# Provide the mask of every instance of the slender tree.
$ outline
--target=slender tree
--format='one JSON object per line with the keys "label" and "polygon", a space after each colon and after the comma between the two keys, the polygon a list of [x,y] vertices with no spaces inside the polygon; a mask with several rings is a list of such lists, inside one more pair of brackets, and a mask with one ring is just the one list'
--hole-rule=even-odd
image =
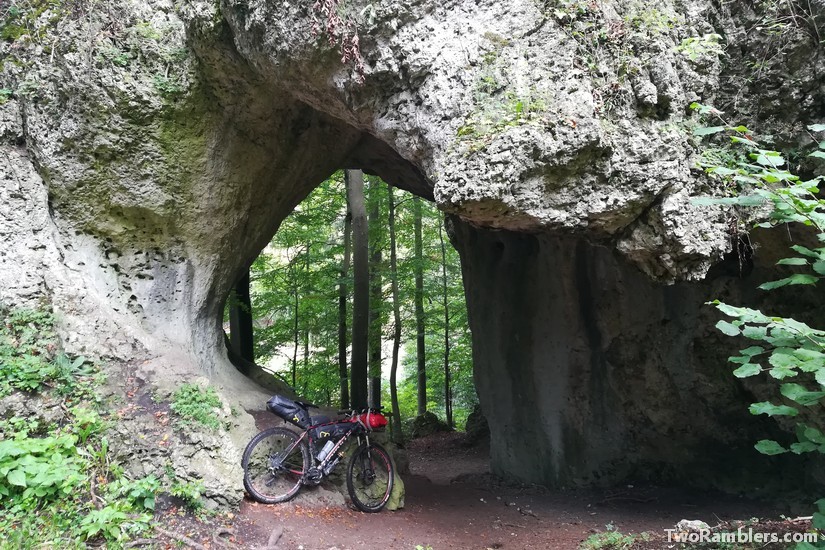
{"label": "slender tree", "polygon": [[294,274],[295,268],[291,263],[290,270],[293,274],[291,277],[293,285],[293,349],[291,375],[292,375],[292,387],[295,388],[297,384],[297,358],[299,343],[299,286],[298,281]]}
{"label": "slender tree", "polygon": [[383,188],[375,178],[370,183],[370,208],[368,221],[370,237],[370,267],[369,271],[370,283],[369,343],[369,405],[379,409],[381,405],[381,363],[382,325],[382,278],[381,269],[382,259],[381,238],[382,226],[380,197],[379,193]]}
{"label": "slender tree", "polygon": [[403,436],[397,386],[397,374],[400,343],[402,330],[399,299],[396,234],[395,229],[395,203],[392,187],[388,185],[388,220],[390,244],[390,272],[393,318],[393,331],[392,352],[390,376],[390,395],[392,411],[391,438],[396,443],[403,443]]}
{"label": "slender tree", "polygon": [[369,275],[368,234],[363,173],[359,170],[346,170],[348,195],[352,216],[353,269],[354,273],[353,296],[352,349],[351,370],[351,406],[357,409],[365,408],[367,404],[367,364],[369,317]]}
{"label": "slender tree", "polygon": [[[304,372],[309,372],[309,356],[310,334],[310,326],[307,319],[304,323],[303,334],[303,355],[302,359]],[[303,278],[305,281],[309,279],[311,266],[310,265],[310,259],[311,243],[307,243],[304,254],[304,273]],[[302,393],[306,393],[307,382],[304,380]]]}
{"label": "slender tree", "polygon": [[446,251],[443,235],[444,222],[442,217],[439,224],[438,231],[441,255],[442,281],[442,294],[444,321],[444,352],[443,357],[444,363],[444,391],[445,411],[446,421],[449,428],[453,427],[452,395],[450,365],[450,318],[449,314],[447,266]]}
{"label": "slender tree", "polygon": [[417,397],[417,413],[422,416],[427,410],[427,380],[425,346],[425,325],[423,299],[424,295],[423,276],[422,214],[421,199],[416,195],[413,199],[414,231],[414,257],[415,291],[414,297],[416,325],[417,375],[418,386]]}
{"label": "slender tree", "polygon": [[340,276],[338,290],[338,356],[340,387],[340,403],[342,409],[349,409],[349,401],[347,359],[347,303],[348,293],[347,282],[350,260],[351,246],[350,239],[352,216],[348,201],[344,224],[343,247],[343,258],[340,270]]}

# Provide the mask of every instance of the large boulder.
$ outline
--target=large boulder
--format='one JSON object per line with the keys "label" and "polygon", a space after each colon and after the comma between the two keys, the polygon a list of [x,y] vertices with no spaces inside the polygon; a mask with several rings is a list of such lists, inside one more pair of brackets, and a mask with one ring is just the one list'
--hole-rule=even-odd
{"label": "large boulder", "polygon": [[412,438],[422,438],[436,433],[450,431],[450,429],[445,422],[439,419],[435,414],[430,411],[425,411],[424,413],[414,418],[411,424],[411,434]]}

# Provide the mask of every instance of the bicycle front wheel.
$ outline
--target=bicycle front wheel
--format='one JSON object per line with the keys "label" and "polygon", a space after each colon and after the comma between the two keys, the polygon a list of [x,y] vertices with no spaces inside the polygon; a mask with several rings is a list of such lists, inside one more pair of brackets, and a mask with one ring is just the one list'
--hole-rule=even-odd
{"label": "bicycle front wheel", "polygon": [[249,443],[244,452],[242,462],[244,473],[244,486],[251,496],[258,502],[269,504],[287,501],[296,495],[300,488],[303,475],[310,467],[310,452],[305,442],[299,442],[299,436],[293,431],[281,427],[277,427],[260,432]]}
{"label": "bicycle front wheel", "polygon": [[354,505],[363,512],[378,512],[385,506],[389,499],[392,490],[394,479],[394,469],[388,452],[378,444],[370,442],[369,444],[362,444],[352,456],[347,470],[347,483],[348,491]]}

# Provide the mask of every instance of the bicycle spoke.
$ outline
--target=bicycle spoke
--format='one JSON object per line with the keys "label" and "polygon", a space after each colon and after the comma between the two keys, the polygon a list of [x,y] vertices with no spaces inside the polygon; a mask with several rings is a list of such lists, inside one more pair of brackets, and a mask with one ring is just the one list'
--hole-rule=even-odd
{"label": "bicycle spoke", "polygon": [[350,464],[348,479],[348,488],[354,504],[360,509],[367,512],[376,512],[383,508],[388,500],[392,487],[392,466],[389,457],[384,450],[376,445],[371,445],[359,449]]}
{"label": "bicycle spoke", "polygon": [[302,476],[309,462],[309,453],[306,445],[299,441],[297,434],[283,428],[274,428],[258,434],[250,443],[244,454],[244,484],[251,495],[258,501],[268,503],[280,502],[291,498],[300,488]]}

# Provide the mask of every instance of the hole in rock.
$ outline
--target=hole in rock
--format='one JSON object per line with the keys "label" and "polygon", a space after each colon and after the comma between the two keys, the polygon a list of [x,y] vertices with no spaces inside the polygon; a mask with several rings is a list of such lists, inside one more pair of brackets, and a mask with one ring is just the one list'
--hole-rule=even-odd
{"label": "hole in rock", "polygon": [[[290,387],[303,398],[323,406],[339,408],[369,404],[391,410],[390,392],[392,365],[396,356],[398,402],[402,419],[411,419],[420,413],[422,405],[449,426],[462,426],[478,401],[472,379],[472,354],[464,291],[458,254],[449,241],[449,223],[430,201],[392,187],[376,176],[365,176],[361,195],[341,170],[324,181],[292,210],[251,265],[233,285],[224,309],[223,327],[230,357],[240,371],[261,382],[276,380]],[[359,293],[366,293],[367,305],[361,310]],[[356,264],[366,258],[366,270]],[[366,311],[366,322],[357,318]],[[426,388],[419,396],[419,382]],[[418,378],[421,367],[427,375]]]}

